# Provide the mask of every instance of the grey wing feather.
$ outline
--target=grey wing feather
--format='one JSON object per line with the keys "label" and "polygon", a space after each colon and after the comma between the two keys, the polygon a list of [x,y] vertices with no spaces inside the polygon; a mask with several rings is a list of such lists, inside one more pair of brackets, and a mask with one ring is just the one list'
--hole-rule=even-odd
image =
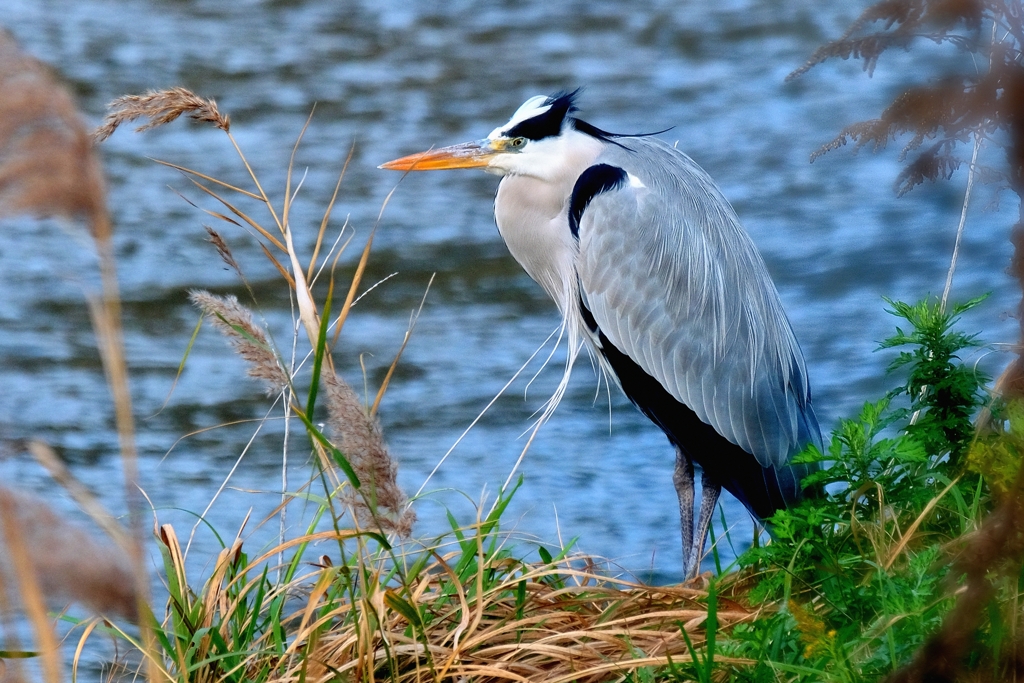
{"label": "grey wing feather", "polygon": [[619,167],[629,173],[629,182],[593,198],[580,220],[577,270],[586,303],[607,338],[657,380],[670,393],[731,442],[752,454],[763,467],[782,466],[807,443],[822,444],[812,409],[803,357],[762,259],[732,209],[708,175],[687,156],[658,140],[631,137],[609,147],[597,161]]}

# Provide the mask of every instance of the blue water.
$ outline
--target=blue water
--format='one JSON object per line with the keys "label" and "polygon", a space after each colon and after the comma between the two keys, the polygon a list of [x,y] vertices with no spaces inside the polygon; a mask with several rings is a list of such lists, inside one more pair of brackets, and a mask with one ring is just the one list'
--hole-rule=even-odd
{"label": "blue water", "polygon": [[[378,227],[367,284],[396,273],[357,305],[340,341],[337,363],[354,387],[376,389],[434,275],[421,315],[380,413],[406,491],[414,493],[454,441],[558,325],[554,307],[508,255],[492,223],[494,177],[476,172],[416,174],[405,179],[376,169],[381,162],[425,148],[483,137],[530,96],[583,85],[583,117],[608,131],[661,131],[715,176],[763,252],[807,357],[818,417],[826,430],[892,385],[881,372],[890,357],[873,349],[894,327],[880,297],[914,299],[943,289],[967,174],[894,198],[897,146],[878,155],[842,149],[809,164],[808,156],[847,123],[875,116],[903,85],[938,74],[944,53],[932,48],[886,56],[871,80],[852,62],[829,63],[791,84],[783,77],[860,13],[862,3],[768,2],[611,2],[395,2],[120,0],[6,0],[0,18],[29,52],[51,65],[75,92],[88,121],[98,124],[109,101],[124,94],[180,85],[212,98],[233,118],[232,132],[279,206],[292,145],[315,104],[315,113],[296,156],[296,175],[303,178],[291,222],[307,254],[345,156],[353,150],[328,240],[348,221],[355,237],[339,264],[348,275],[388,193],[399,183]],[[253,530],[280,499],[282,417],[216,333],[203,329],[176,384],[174,380],[198,316],[185,298],[190,287],[246,294],[206,241],[204,222],[222,231],[260,299],[260,310],[282,348],[291,348],[291,313],[285,290],[254,239],[187,204],[178,193],[208,209],[217,209],[180,174],[149,159],[162,159],[240,184],[248,182],[228,139],[218,130],[180,122],[142,135],[122,130],[101,147],[110,187],[144,481],[160,522],[174,522],[182,536],[206,506],[257,428],[252,421],[271,414],[210,514],[210,522],[230,538],[252,510],[244,535],[258,548],[271,540],[274,529]],[[52,498],[72,516],[75,510],[15,440],[39,437],[54,445],[112,509],[124,510],[111,408],[81,295],[96,286],[88,244],[53,221],[6,220],[0,248],[0,420],[2,482]],[[598,393],[596,377],[584,361],[555,417],[541,430],[519,469],[525,480],[505,518],[517,535],[553,546],[576,538],[576,547],[655,580],[677,579],[680,557],[671,450],[662,435],[617,394]],[[491,501],[522,451],[534,414],[559,380],[560,355],[545,370],[535,360],[453,452],[416,503],[420,539],[444,533],[448,508],[466,523],[475,519],[473,501]],[[954,299],[993,294],[967,321],[990,342],[1013,342],[1016,324],[1009,316],[1019,296],[1004,271],[1016,208],[1010,196],[977,187],[968,216]],[[748,515],[730,498],[723,505],[737,550],[752,537]],[[291,487],[309,477],[308,442],[297,436],[290,443]],[[192,556],[212,559],[217,539],[200,531]],[[988,347],[976,356],[991,373],[1008,360]],[[986,148],[982,162],[1000,164],[1000,151]]]}

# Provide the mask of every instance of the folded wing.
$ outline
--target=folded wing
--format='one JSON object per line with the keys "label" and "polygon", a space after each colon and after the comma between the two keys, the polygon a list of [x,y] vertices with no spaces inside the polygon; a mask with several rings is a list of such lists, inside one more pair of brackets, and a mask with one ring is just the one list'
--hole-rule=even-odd
{"label": "folded wing", "polygon": [[730,442],[750,453],[763,468],[779,468],[809,442],[821,446],[819,429],[811,407],[807,376],[803,357],[762,259],[730,206],[708,175],[685,155],[657,140],[632,137],[608,148],[598,162],[626,172],[625,181],[595,192],[576,217],[579,246],[577,268],[583,302],[606,339],[661,384],[664,389]]}

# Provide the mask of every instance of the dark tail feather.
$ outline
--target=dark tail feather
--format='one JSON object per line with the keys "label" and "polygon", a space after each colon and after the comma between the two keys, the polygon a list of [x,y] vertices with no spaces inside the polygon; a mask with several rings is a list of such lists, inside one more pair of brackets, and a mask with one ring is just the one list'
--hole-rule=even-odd
{"label": "dark tail feather", "polygon": [[[703,466],[708,476],[731,493],[758,519],[762,521],[770,517],[775,511],[792,507],[805,497],[817,495],[817,492],[804,490],[801,485],[802,479],[818,469],[817,463],[805,463],[790,465],[779,468],[765,468],[760,466],[752,456],[735,447],[744,457],[739,455],[719,460],[707,459],[707,464]],[[716,467],[718,462],[727,462],[728,466]]]}

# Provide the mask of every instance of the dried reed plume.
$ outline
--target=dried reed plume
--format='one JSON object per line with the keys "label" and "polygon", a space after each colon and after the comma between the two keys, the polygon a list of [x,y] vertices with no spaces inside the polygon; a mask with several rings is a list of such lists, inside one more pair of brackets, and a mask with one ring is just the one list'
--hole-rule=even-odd
{"label": "dried reed plume", "polygon": [[[16,561],[15,545],[24,548],[36,583],[49,602],[77,601],[99,614],[123,616],[135,620],[137,616],[137,599],[131,567],[128,557],[114,547],[97,543],[88,533],[54,514],[44,502],[0,488],[0,567],[1,586],[9,587],[21,584],[23,580],[16,572],[22,568]],[[17,534],[17,539],[11,537],[12,532]]]}
{"label": "dried reed plume", "polygon": [[[135,615],[147,602],[148,580],[143,557],[141,515],[134,422],[123,347],[120,303],[112,242],[112,226],[107,208],[102,170],[90,134],[79,117],[73,98],[46,66],[21,51],[9,33],[0,30],[0,217],[22,213],[85,220],[96,245],[103,296],[87,298],[104,368],[114,398],[115,420],[121,449],[131,540],[129,550],[133,571],[114,571],[110,553],[78,539],[82,535],[70,532],[54,518],[43,521],[45,508],[35,508],[7,497],[2,502],[5,510],[25,510],[27,531],[6,534],[6,559],[21,569],[32,564],[40,580],[25,579],[20,587],[41,583],[46,591],[74,590],[77,599],[103,601],[104,591],[111,589],[123,602],[116,612]],[[152,632],[144,619],[141,624],[141,638],[145,652],[153,653]],[[23,593],[31,617],[38,602]],[[14,513],[2,515],[4,526],[14,528]],[[19,546],[30,546],[30,550],[19,552]],[[138,610],[130,601],[138,600]]]}
{"label": "dried reed plume", "polygon": [[111,102],[109,106],[110,111],[104,119],[103,123],[94,133],[96,140],[102,141],[108,138],[122,123],[134,121],[140,118],[147,118],[148,122],[135,129],[140,132],[172,122],[182,115],[187,114],[196,121],[213,123],[217,127],[226,132],[230,130],[230,120],[228,116],[220,113],[214,99],[205,99],[182,87],[177,87],[166,90],[149,92],[143,95],[126,95]]}
{"label": "dried reed plume", "polygon": [[[348,459],[361,484],[360,492],[348,488],[347,498],[361,523],[377,526],[387,533],[395,533],[404,538],[410,536],[416,513],[407,506],[407,499],[397,482],[397,464],[388,451],[378,420],[368,414],[352,389],[344,380],[326,370],[321,378],[325,391],[331,429],[341,438],[340,449]],[[389,516],[379,514],[383,509]]]}
{"label": "dried reed plume", "polygon": [[219,330],[228,337],[234,349],[248,364],[247,374],[266,383],[268,395],[277,395],[290,385],[289,375],[280,362],[264,329],[254,323],[252,313],[240,304],[235,296],[220,297],[203,290],[194,290],[190,292],[190,300],[205,313]]}
{"label": "dried reed plume", "polygon": [[223,237],[215,230],[211,226],[203,225],[210,238],[209,241],[214,245],[221,259],[241,277],[244,279],[240,266],[234,258],[230,249]]}
{"label": "dried reed plume", "polygon": [[10,34],[0,28],[0,134],[0,217],[27,213],[39,216],[54,216],[86,220],[94,236],[106,236],[109,224],[105,203],[105,189],[101,170],[89,133],[80,118],[71,95],[44,64],[22,52]]}

